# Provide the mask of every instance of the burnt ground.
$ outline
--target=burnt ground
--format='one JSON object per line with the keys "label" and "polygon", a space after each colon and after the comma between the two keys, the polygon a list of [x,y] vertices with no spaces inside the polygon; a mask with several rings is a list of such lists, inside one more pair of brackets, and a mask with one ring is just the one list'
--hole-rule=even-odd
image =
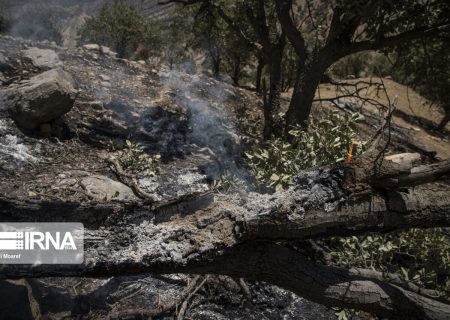
{"label": "burnt ground", "polygon": [[[0,36],[0,52],[8,61],[2,68],[4,79],[2,89],[43,72],[23,57],[20,51],[29,47],[49,48],[56,51],[64,65],[64,69],[73,75],[80,89],[74,108],[61,119],[51,124],[51,132],[21,130],[16,125],[5,108],[0,108],[0,192],[2,196],[22,199],[74,201],[80,202],[109,200],[99,189],[105,188],[105,184],[89,186],[85,179],[92,177],[108,178],[121,184],[106,159],[117,156],[127,140],[140,144],[148,155],[161,155],[160,173],[152,178],[137,172],[137,179],[142,190],[156,195],[162,201],[194,192],[209,190],[213,182],[224,172],[237,172],[244,177],[247,173],[241,162],[243,147],[259,134],[261,127],[261,102],[255,94],[206,77],[153,67],[145,64],[115,58],[113,54],[105,54],[97,50],[62,48],[46,42],[33,42]],[[151,309],[174,300],[184,289],[192,276],[180,275],[158,276],[144,275],[139,277],[128,277],[105,279],[58,278],[10,281],[2,281],[0,288],[0,319],[31,319],[40,316],[46,319],[101,319],[129,309]],[[254,282],[247,283],[250,294],[239,284],[239,280],[210,275],[191,300],[186,311],[187,319],[328,319],[333,312],[286,291],[264,283]],[[111,200],[127,202],[141,201],[133,195],[125,199],[118,197]],[[172,318],[176,310],[161,313],[157,318]]]}
{"label": "burnt ground", "polygon": [[[262,121],[261,99],[253,93],[201,75],[192,75],[145,63],[119,59],[106,50],[80,48],[66,49],[47,42],[33,42],[0,36],[0,52],[8,61],[1,69],[4,79],[0,91],[14,83],[18,83],[42,72],[23,57],[20,50],[30,47],[48,48],[56,51],[66,70],[74,76],[79,87],[79,92],[74,108],[61,119],[51,124],[51,132],[19,130],[6,109],[0,107],[0,195],[22,199],[44,199],[81,202],[110,200],[134,203],[140,199],[132,194],[126,197],[112,196],[100,191],[111,186],[110,180],[122,185],[107,160],[118,156],[128,140],[140,145],[147,155],[161,155],[160,172],[155,177],[136,172],[139,188],[163,201],[192,193],[208,191],[223,173],[233,172],[245,178],[248,174],[242,161],[242,151],[260,134]],[[2,283],[0,287],[0,297],[8,297],[9,303],[0,302],[0,319],[17,316],[17,305],[24,309],[22,319],[35,318],[37,314],[47,319],[100,319],[131,308],[136,310],[153,308],[173,300],[183,291],[192,276],[180,275],[160,276],[144,275],[139,277],[128,277],[105,279],[56,278]],[[237,279],[210,275],[189,303],[186,313],[187,319],[329,319],[334,312],[276,287],[261,282],[247,282],[250,295]],[[447,137],[436,134],[426,147],[412,143],[408,138],[408,131],[398,125],[399,121],[393,123],[397,128],[391,150],[398,152],[419,151],[431,161],[435,150],[440,155],[449,151]],[[379,122],[374,113],[366,115],[367,122],[360,125],[361,140],[370,138],[378,128]],[[158,318],[172,318],[176,310],[160,314]],[[132,190],[123,185],[119,193],[129,194]],[[315,114],[322,112],[316,107]],[[439,145],[432,144],[439,139]]]}

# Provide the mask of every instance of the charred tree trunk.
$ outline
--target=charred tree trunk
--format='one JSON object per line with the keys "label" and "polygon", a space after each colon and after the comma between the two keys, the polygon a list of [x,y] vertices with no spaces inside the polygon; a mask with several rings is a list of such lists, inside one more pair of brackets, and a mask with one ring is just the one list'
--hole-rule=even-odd
{"label": "charred tree trunk", "polygon": [[214,78],[218,78],[220,76],[220,72],[221,64],[222,60],[220,54],[218,54],[214,52],[210,52],[211,59],[212,63],[213,71],[213,76]]}
{"label": "charred tree trunk", "polygon": [[241,74],[241,60],[240,56],[236,56],[234,60],[233,67],[233,74],[232,78],[234,85],[239,86],[239,82]]}
{"label": "charred tree trunk", "polygon": [[250,194],[236,197],[218,194],[215,200],[208,194],[165,204],[74,203],[13,199],[0,195],[0,221],[16,222],[23,221],[79,221],[85,224],[85,263],[77,265],[0,265],[0,277],[7,278],[61,276],[103,277],[147,273],[191,273],[202,274],[213,273],[267,281],[292,291],[311,300],[325,305],[357,309],[393,319],[448,319],[450,305],[439,300],[435,292],[419,288],[398,277],[360,269],[347,269],[320,265],[281,244],[301,240],[363,234],[369,232],[386,232],[398,229],[418,227],[450,226],[450,189],[443,184],[416,186],[440,178],[450,172],[450,161],[412,168],[410,164],[391,163],[388,159],[376,176],[363,160],[352,165],[342,164],[303,172],[295,177],[296,185],[292,189],[272,195]]}
{"label": "charred tree trunk", "polygon": [[261,88],[262,81],[262,73],[264,68],[266,64],[263,58],[258,58],[256,73],[255,83],[255,87],[257,92],[261,92],[262,86]]}
{"label": "charred tree trunk", "polygon": [[298,69],[298,73],[290,103],[286,116],[285,131],[285,137],[293,126],[299,125],[306,128],[306,122],[310,115],[315,93],[320,83],[324,73],[326,70],[326,66],[321,62],[313,61],[315,62],[303,63]]}
{"label": "charred tree trunk", "polygon": [[263,137],[266,141],[271,138],[273,133],[273,129],[274,121],[273,116],[279,111],[280,107],[280,100],[282,88],[282,65],[283,53],[285,45],[284,37],[282,38],[277,45],[273,47],[268,57],[269,65],[269,79],[270,83],[268,100],[264,107],[264,126]]}

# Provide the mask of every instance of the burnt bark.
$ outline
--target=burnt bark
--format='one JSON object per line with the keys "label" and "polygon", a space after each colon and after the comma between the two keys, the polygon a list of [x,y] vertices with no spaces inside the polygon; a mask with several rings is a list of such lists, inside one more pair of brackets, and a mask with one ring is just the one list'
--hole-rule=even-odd
{"label": "burnt bark", "polygon": [[267,140],[272,137],[274,121],[274,116],[280,109],[280,100],[282,88],[282,65],[283,53],[285,45],[284,36],[277,44],[268,49],[271,53],[267,52],[268,57],[269,79],[270,84],[268,101],[264,105],[264,121],[263,138]]}
{"label": "burnt bark", "polygon": [[257,92],[261,92],[262,86],[261,88],[262,80],[262,73],[264,68],[266,64],[263,58],[259,57],[258,58],[257,66],[256,70],[255,85],[255,89]]}
{"label": "burnt bark", "polygon": [[290,131],[294,125],[299,125],[305,128],[307,124],[311,110],[315,94],[325,71],[327,68],[317,61],[310,61],[312,62],[305,61],[301,67],[299,67],[299,71],[289,106],[286,116],[285,135]]}
{"label": "burnt bark", "polygon": [[239,83],[241,75],[241,60],[240,56],[236,56],[234,59],[232,68],[233,68],[232,76],[233,84],[237,86],[239,86]]}
{"label": "burnt bark", "polygon": [[[386,232],[401,228],[450,226],[450,188],[441,184],[406,187],[437,179],[450,171],[448,163],[443,163],[408,169],[411,177],[401,180],[401,189],[381,189],[378,184],[374,190],[376,178],[361,164],[350,165],[344,164],[303,172],[295,177],[296,184],[292,189],[272,195],[252,193],[245,196],[217,195],[206,194],[176,202],[144,204],[139,202],[126,204],[46,202],[0,197],[0,221],[79,221],[85,224],[85,262],[80,265],[4,265],[0,267],[0,277],[9,278],[55,276],[77,276],[100,277],[149,273],[214,273],[267,281],[292,291],[313,301],[327,305],[359,309],[390,318],[431,319],[445,319],[450,311],[450,306],[434,298],[427,292],[366,270],[349,270],[316,264],[295,251],[279,244],[299,240],[361,234],[369,232]],[[396,170],[392,165],[387,175],[381,174],[379,179],[394,178]],[[407,174],[404,165],[396,175],[401,176]]]}

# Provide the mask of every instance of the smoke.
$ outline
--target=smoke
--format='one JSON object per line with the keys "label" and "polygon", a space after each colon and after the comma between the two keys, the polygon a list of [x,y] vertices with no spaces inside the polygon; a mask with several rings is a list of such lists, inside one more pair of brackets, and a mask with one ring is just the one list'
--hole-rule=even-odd
{"label": "smoke", "polygon": [[194,152],[200,152],[207,153],[210,157],[214,159],[218,166],[208,172],[215,180],[220,178],[223,175],[232,175],[246,182],[246,187],[250,186],[247,182],[249,174],[245,168],[239,163],[242,156],[242,152],[238,131],[226,108],[228,98],[234,94],[232,86],[226,83],[214,80],[201,75],[188,75],[182,72],[173,70],[162,76],[162,80],[174,97],[176,103],[186,109],[190,115],[189,120],[189,124],[190,130],[187,137],[190,142]]}

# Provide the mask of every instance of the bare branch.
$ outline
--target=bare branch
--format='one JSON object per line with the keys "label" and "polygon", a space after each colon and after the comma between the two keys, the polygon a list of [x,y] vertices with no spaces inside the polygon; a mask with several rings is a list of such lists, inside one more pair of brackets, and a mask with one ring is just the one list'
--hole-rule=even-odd
{"label": "bare branch", "polygon": [[400,33],[396,35],[386,37],[382,35],[377,37],[372,40],[368,40],[351,43],[344,51],[345,55],[358,52],[369,50],[375,50],[391,46],[395,46],[406,41],[435,36],[442,33],[450,31],[450,24],[446,23],[446,24],[428,27],[422,27]]}

